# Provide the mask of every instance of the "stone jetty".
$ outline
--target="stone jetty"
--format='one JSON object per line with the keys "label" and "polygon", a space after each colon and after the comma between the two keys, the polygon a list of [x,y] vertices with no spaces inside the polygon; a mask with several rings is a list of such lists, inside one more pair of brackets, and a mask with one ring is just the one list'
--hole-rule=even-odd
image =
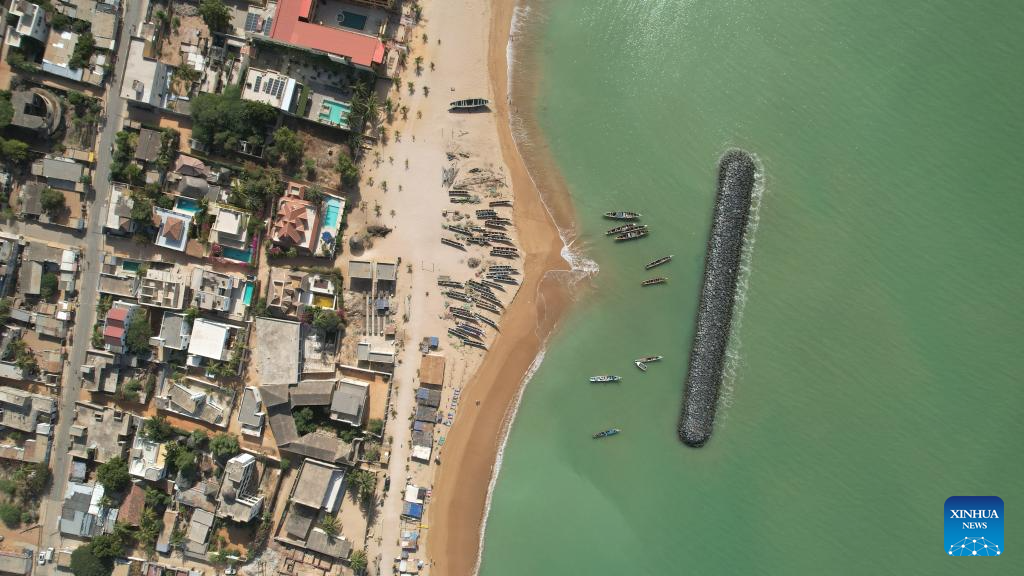
{"label": "stone jetty", "polygon": [[754,161],[749,153],[739,150],[730,150],[720,159],[717,195],[711,231],[706,256],[703,283],[678,432],[683,443],[693,447],[704,446],[712,432],[730,332],[731,321],[748,217],[757,169]]}

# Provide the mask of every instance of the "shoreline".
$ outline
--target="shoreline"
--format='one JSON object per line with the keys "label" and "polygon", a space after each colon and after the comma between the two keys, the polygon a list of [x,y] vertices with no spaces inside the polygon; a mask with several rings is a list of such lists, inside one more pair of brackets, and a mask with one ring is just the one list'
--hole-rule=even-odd
{"label": "shoreline", "polygon": [[[525,281],[503,318],[501,332],[461,396],[464,408],[447,436],[440,467],[436,475],[429,524],[439,529],[427,539],[427,555],[438,574],[471,576],[479,570],[486,517],[502,450],[521,397],[530,376],[537,367],[548,338],[572,299],[553,273],[572,271],[563,252],[572,242],[562,233],[572,229],[571,225],[557,226],[559,220],[571,222],[571,201],[558,182],[544,182],[557,192],[544,197],[527,166],[524,155],[513,134],[513,110],[510,91],[512,26],[518,0],[503,0],[490,4],[487,69],[494,98],[494,110],[502,158],[510,177],[515,200],[514,219],[525,258],[524,269]],[[544,170],[545,180],[556,180],[554,171]],[[531,119],[515,117],[529,125]]]}

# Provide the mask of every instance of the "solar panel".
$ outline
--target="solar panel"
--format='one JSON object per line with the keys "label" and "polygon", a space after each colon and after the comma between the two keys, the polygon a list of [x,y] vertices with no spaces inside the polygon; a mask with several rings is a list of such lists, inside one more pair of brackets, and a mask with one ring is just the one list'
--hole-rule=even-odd
{"label": "solar panel", "polygon": [[264,86],[264,88],[263,92],[267,94],[269,94],[271,91],[273,84],[273,79],[268,79]]}
{"label": "solar panel", "polygon": [[261,85],[261,84],[263,77],[261,76],[257,76],[254,85],[254,92],[259,92]]}
{"label": "solar panel", "polygon": [[273,17],[270,17],[265,20],[262,33],[265,35],[269,35],[272,25]]}
{"label": "solar panel", "polygon": [[244,30],[247,32],[256,32],[259,28],[258,23],[259,15],[255,13],[248,13],[246,19]]}
{"label": "solar panel", "polygon": [[274,96],[280,98],[282,94],[285,83],[283,80],[279,80],[275,83],[275,87]]}

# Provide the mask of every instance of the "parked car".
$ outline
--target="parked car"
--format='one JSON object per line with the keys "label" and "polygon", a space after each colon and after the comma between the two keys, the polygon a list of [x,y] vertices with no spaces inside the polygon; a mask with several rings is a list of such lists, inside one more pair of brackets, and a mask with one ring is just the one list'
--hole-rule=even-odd
{"label": "parked car", "polygon": [[46,561],[50,563],[53,559],[55,551],[53,547],[49,547],[46,551]]}
{"label": "parked car", "polygon": [[45,553],[44,551],[40,551],[38,557],[38,564],[41,565],[45,564],[46,560],[45,559]]}

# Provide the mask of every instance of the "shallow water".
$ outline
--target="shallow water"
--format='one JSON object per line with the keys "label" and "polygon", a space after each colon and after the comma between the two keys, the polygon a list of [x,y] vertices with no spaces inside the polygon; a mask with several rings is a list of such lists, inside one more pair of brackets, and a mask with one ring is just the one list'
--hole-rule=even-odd
{"label": "shallow water", "polygon": [[[527,391],[507,444],[487,528],[481,574],[660,574],[951,573],[959,561],[943,554],[942,505],[950,495],[998,495],[1014,515],[1024,468],[1016,443],[1024,436],[1021,338],[1024,271],[1019,265],[1024,182],[1017,153],[1024,120],[1021,109],[1024,3],[881,2],[561,0],[534,2],[517,45],[517,75],[540,74],[539,97],[533,110],[572,195],[580,223],[575,244],[601,268],[585,297],[563,322]],[[686,449],[675,436],[714,196],[717,158],[732,145],[755,152],[765,172],[741,303],[731,347],[731,369],[713,436],[704,449]],[[619,246],[604,237],[606,210],[640,210],[653,235]],[[1008,528],[1005,557],[972,562],[972,574],[1020,570],[1019,536]],[[668,357],[641,374],[630,360],[651,353]],[[623,374],[619,385],[591,386],[587,375]],[[643,263],[665,254],[676,255],[670,265],[645,273]],[[638,282],[656,274],[670,277],[669,285],[641,289]],[[615,425],[624,433],[596,442],[589,435]]]}

